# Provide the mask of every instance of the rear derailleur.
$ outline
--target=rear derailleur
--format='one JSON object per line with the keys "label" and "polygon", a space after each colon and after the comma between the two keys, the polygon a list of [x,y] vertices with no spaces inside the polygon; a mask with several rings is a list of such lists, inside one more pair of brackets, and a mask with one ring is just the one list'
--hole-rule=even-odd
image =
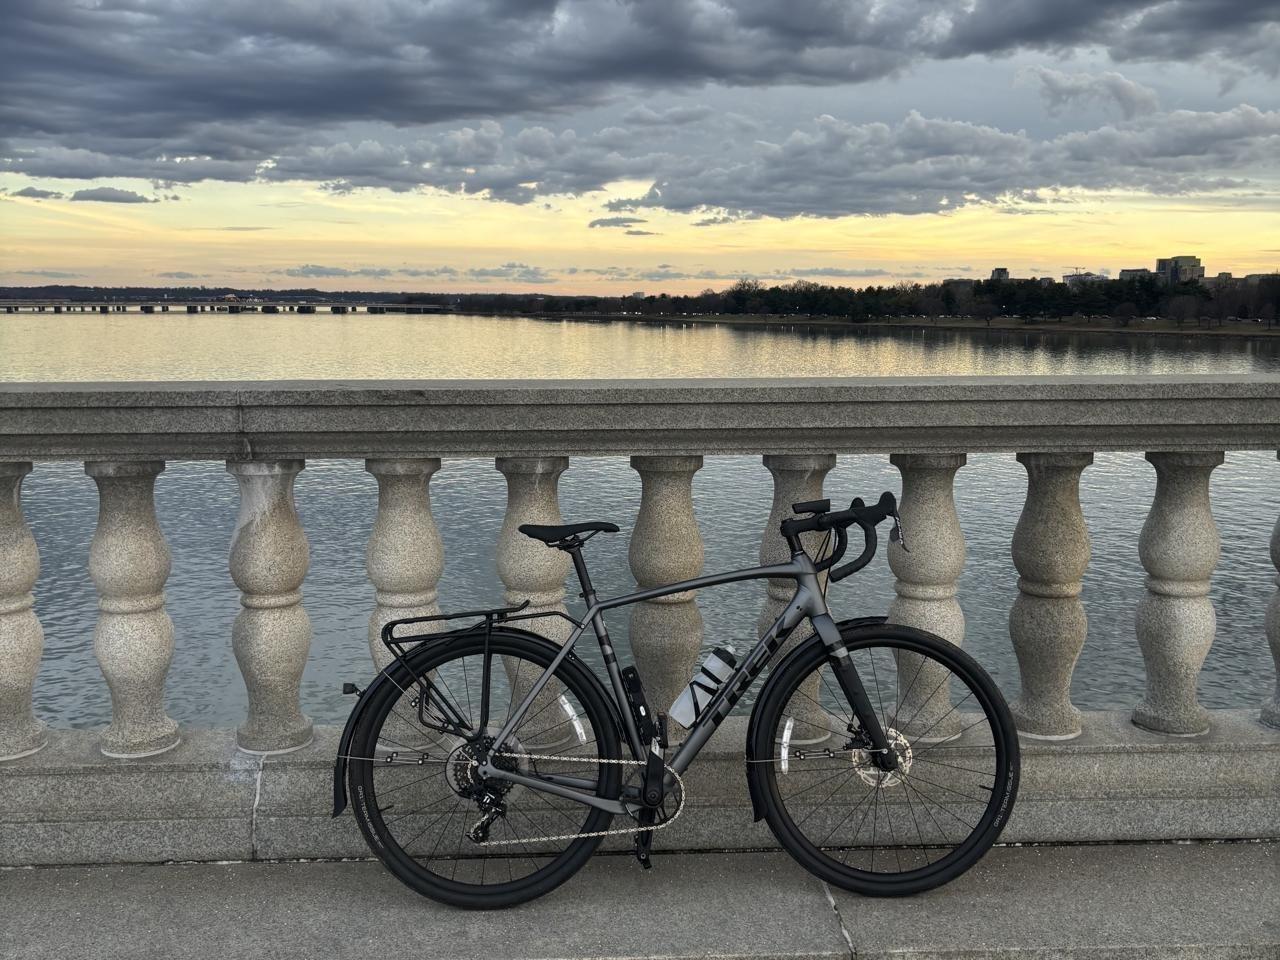
{"label": "rear derailleur", "polygon": [[490,827],[495,821],[506,816],[507,810],[499,795],[490,792],[486,792],[477,799],[479,808],[483,815],[471,828],[466,834],[469,840],[480,845],[488,841]]}

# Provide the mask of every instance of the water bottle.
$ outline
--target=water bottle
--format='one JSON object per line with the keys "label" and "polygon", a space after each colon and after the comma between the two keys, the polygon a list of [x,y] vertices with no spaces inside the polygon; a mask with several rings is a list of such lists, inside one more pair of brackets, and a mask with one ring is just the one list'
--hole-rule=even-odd
{"label": "water bottle", "polygon": [[731,675],[736,665],[736,657],[732,647],[717,647],[711,652],[685,688],[671,706],[668,712],[668,717],[686,728],[691,728],[719,688]]}

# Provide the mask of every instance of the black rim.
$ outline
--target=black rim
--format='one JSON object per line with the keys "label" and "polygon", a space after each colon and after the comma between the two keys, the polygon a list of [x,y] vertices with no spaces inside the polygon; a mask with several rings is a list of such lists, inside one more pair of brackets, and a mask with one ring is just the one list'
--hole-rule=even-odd
{"label": "black rim", "polygon": [[1007,814],[1011,799],[1009,740],[995,699],[958,656],[943,659],[927,645],[907,638],[882,635],[851,644],[848,648],[871,702],[898,755],[899,769],[889,772],[878,769],[824,653],[820,651],[796,672],[799,681],[786,684],[766,728],[772,733],[769,782],[785,830],[803,850],[847,878],[874,883],[910,883],[934,877],[980,852],[997,819]]}
{"label": "black rim", "polygon": [[[431,678],[424,685],[400,681],[376,706],[356,742],[359,756],[379,759],[351,761],[355,801],[373,836],[374,851],[413,877],[459,892],[479,890],[495,893],[522,888],[576,858],[583,841],[571,836],[607,828],[611,816],[574,801],[498,780],[485,781],[475,773],[475,759],[493,746],[493,738],[551,659],[525,645],[494,639],[486,652],[480,640],[415,662],[415,673]],[[615,783],[617,766],[582,761],[617,756],[617,730],[602,717],[598,696],[566,661],[513,733],[516,740],[496,761],[528,775],[561,775]],[[579,759],[527,759],[527,754]]]}

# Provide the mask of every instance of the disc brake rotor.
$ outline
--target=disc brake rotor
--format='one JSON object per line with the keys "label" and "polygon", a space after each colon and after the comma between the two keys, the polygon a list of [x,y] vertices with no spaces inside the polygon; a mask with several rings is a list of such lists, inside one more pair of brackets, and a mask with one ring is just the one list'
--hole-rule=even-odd
{"label": "disc brake rotor", "polygon": [[888,787],[894,786],[902,782],[902,777],[909,772],[913,758],[911,744],[902,733],[892,726],[884,730],[889,746],[897,756],[899,766],[893,771],[884,771],[875,765],[873,752],[866,749],[853,749],[850,753],[850,758],[859,777],[866,783],[873,786]]}

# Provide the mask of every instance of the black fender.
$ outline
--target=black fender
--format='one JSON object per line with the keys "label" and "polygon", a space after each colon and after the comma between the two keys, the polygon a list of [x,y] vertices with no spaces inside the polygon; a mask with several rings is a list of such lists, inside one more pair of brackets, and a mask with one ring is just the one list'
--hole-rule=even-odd
{"label": "black fender", "polygon": [[[759,793],[755,778],[751,775],[752,765],[757,758],[755,749],[760,711],[753,707],[747,730],[745,755],[748,785],[754,820],[758,821],[764,818],[765,800]],[[767,700],[778,677],[782,674],[783,668],[789,660],[800,655],[802,650],[809,644],[822,642],[816,633],[800,644],[775,668],[770,671],[770,675],[756,701],[757,705]],[[870,616],[842,620],[835,623],[842,636],[853,630],[864,627],[881,625],[887,622],[887,616]]]}
{"label": "black fender", "polygon": [[[385,685],[394,683],[390,673],[400,665],[394,660],[381,671],[360,695],[347,720],[340,739],[334,766],[333,796],[334,802],[332,817],[339,817],[348,805],[347,784],[347,773],[351,746],[358,723],[369,702]],[[473,630],[469,629],[451,631],[421,642],[406,655],[411,664],[441,643],[447,643]],[[553,656],[560,650],[559,645],[531,631],[513,627],[495,625],[494,633],[516,634],[529,641],[538,643],[548,648],[548,653]],[[622,729],[613,696],[605,696],[605,701],[611,706],[618,729]],[[577,660],[576,654],[571,652],[566,659]]]}
{"label": "black fender", "polygon": [[344,811],[348,803],[346,783],[350,747],[356,727],[368,701],[386,684],[391,682],[387,674],[390,667],[396,665],[394,662],[378,674],[374,679],[360,694],[346,722],[340,740],[334,766],[333,799],[334,803],[332,817],[336,818]]}

